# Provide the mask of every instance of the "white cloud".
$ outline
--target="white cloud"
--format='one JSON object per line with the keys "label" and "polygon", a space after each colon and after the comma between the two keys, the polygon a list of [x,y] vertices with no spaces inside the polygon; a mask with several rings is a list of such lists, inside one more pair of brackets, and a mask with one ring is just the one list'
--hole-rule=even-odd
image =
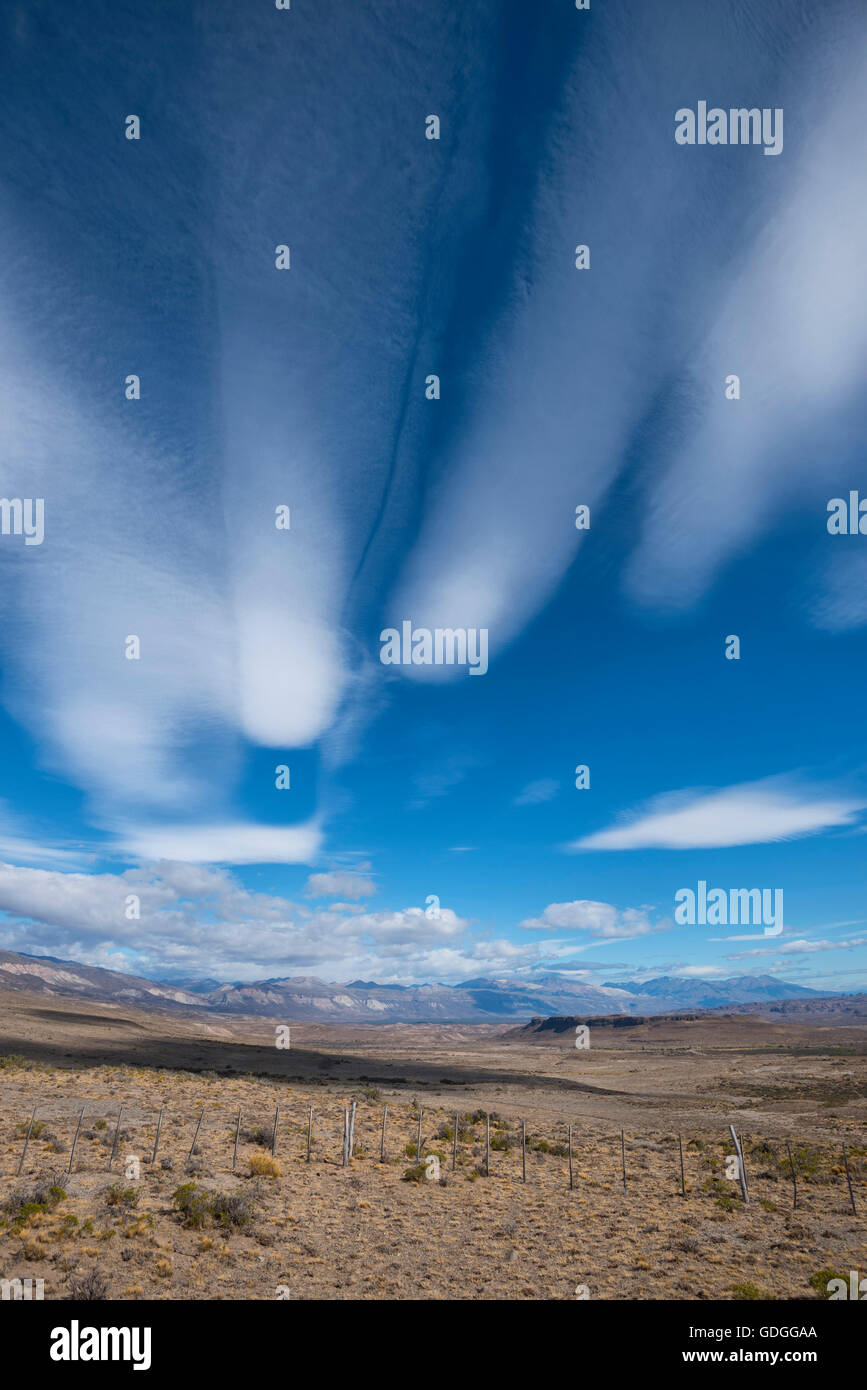
{"label": "white cloud", "polygon": [[730,846],[780,841],[817,833],[830,828],[852,826],[867,802],[839,793],[806,789],[780,779],[768,779],[715,791],[692,789],[666,795],[651,802],[646,810],[619,824],[567,844],[569,850],[621,850],[651,848],[682,849]]}
{"label": "white cloud", "polygon": [[[762,162],[789,166],[773,215],[754,220],[759,235],[739,247],[726,283],[720,284],[714,320],[691,349],[682,387],[690,398],[679,444],[654,473],[640,540],[627,572],[626,588],[640,602],[677,608],[693,604],[721,568],[798,506],[811,508],[819,545],[840,545],[827,537],[824,504],[829,458],[846,457],[861,408],[867,327],[861,308],[867,298],[867,266],[858,233],[867,216],[867,194],[862,180],[851,178],[851,168],[867,161],[867,88],[864,83],[865,44],[863,26],[853,26],[833,50],[819,34],[813,75],[791,72],[783,78],[797,98],[799,133],[780,158]],[[841,573],[828,575],[828,595],[815,608],[820,624],[837,629],[866,619],[865,590],[845,593],[846,576],[864,585],[867,574],[848,565],[838,550],[830,559]],[[741,399],[726,400],[724,386],[731,372],[741,377]],[[775,174],[765,167],[759,171],[765,182]]]}
{"label": "white cloud", "polygon": [[[358,909],[311,909],[279,897],[250,892],[228,871],[167,861],[114,874],[68,873],[0,864],[0,911],[7,916],[0,929],[0,940],[9,949],[51,954],[89,964],[164,977],[194,974],[249,979],[315,972],[333,980],[362,976],[409,983],[430,972],[444,948],[460,961],[459,971],[478,972],[478,961],[495,957],[501,966],[514,948],[502,942],[489,958],[490,942],[476,961],[472,944],[462,944],[470,924],[446,906],[433,918],[421,907],[358,913]],[[140,899],[140,919],[126,917],[127,899],[133,893]]]}
{"label": "white cloud", "polygon": [[311,821],[301,825],[281,826],[244,823],[228,823],[181,825],[175,826],[167,824],[152,828],[142,828],[127,833],[122,847],[132,855],[150,860],[175,859],[199,863],[253,864],[258,863],[308,863],[317,857],[323,833],[318,822]]}
{"label": "white cloud", "polygon": [[343,896],[351,899],[355,899],[372,896],[378,891],[376,883],[369,877],[360,872],[345,870],[315,873],[309,876],[307,882],[308,895],[315,897],[332,897]]}
{"label": "white cloud", "polygon": [[607,903],[584,900],[577,900],[572,902],[549,904],[538,918],[527,918],[519,924],[525,930],[537,931],[552,930],[586,931],[601,939],[628,938],[646,934],[653,930],[644,912],[636,909],[621,910]]}

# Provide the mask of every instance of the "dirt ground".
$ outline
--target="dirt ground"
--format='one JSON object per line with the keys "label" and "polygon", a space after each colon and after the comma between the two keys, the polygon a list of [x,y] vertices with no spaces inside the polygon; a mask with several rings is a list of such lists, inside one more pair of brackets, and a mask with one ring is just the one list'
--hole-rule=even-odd
{"label": "dirt ground", "polygon": [[[576,1049],[571,1034],[529,1038],[514,1028],[291,1026],[291,1047],[276,1048],[273,1020],[177,1016],[17,994],[0,1000],[0,1279],[43,1279],[45,1299],[88,1296],[115,1299],[666,1299],[817,1298],[834,1275],[867,1277],[867,1041],[864,1029],[784,1025],[748,1018],[649,1023],[630,1029],[595,1029],[589,1051]],[[354,1157],[342,1166],[342,1111],[356,1101]],[[750,1201],[745,1205],[737,1179],[729,1122],[743,1142]],[[573,1125],[573,1185],[570,1191],[567,1129]],[[856,1208],[854,1214],[842,1156],[845,1141]],[[526,1122],[526,1182],[522,1181],[521,1120]],[[36,1116],[21,1173],[17,1174],[34,1105]],[[454,1112],[459,1112],[457,1163],[452,1169]],[[386,1158],[380,1161],[383,1108],[387,1103]],[[311,1162],[306,1161],[309,1108],[313,1107]],[[798,1178],[795,1210],[787,1139]],[[415,1164],[420,1107],[423,1164]],[[490,1116],[490,1168],[486,1173],[486,1115]],[[242,1121],[235,1168],[233,1157],[239,1107]],[[682,1192],[678,1132],[682,1136],[685,1196]],[[156,1162],[152,1161],[160,1109],[163,1113]],[[270,1153],[277,1107],[276,1158]]]}

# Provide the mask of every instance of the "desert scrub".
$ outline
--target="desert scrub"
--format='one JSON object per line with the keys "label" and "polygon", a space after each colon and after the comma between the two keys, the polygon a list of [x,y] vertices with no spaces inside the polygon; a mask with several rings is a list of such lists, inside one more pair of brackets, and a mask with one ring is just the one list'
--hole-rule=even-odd
{"label": "desert scrub", "polygon": [[80,1300],[91,1301],[103,1300],[107,1299],[108,1280],[95,1269],[77,1278],[73,1277],[69,1278],[69,1288],[68,1299],[76,1301]]}
{"label": "desert scrub", "polygon": [[[153,1229],[154,1221],[152,1213],[139,1213],[122,1228],[122,1236],[127,1239],[133,1239]],[[116,1232],[113,1228],[109,1228],[99,1236],[101,1240],[108,1240],[115,1236]]]}
{"label": "desert scrub", "polygon": [[181,1215],[185,1226],[192,1229],[201,1229],[205,1224],[207,1218],[210,1213],[210,1197],[194,1183],[188,1183],[177,1188],[172,1198],[173,1203]]}
{"label": "desert scrub", "polygon": [[273,1135],[273,1125],[260,1125],[242,1130],[242,1138],[245,1142],[257,1144],[264,1148],[270,1149]]}
{"label": "desert scrub", "polygon": [[210,1206],[211,1214],[218,1225],[225,1229],[238,1228],[248,1225],[253,1219],[253,1201],[248,1193],[237,1193],[235,1194],[216,1194],[211,1200]]}
{"label": "desert scrub", "polygon": [[262,1177],[278,1178],[283,1174],[278,1162],[270,1153],[253,1154],[250,1159],[249,1164],[251,1176]]}
{"label": "desert scrub", "polygon": [[139,1199],[139,1191],[133,1188],[124,1188],[119,1184],[114,1184],[105,1191],[105,1201],[107,1206],[120,1206],[128,1209],[136,1206]]}
{"label": "desert scrub", "polygon": [[29,1121],[17,1124],[15,1130],[15,1136],[19,1138],[25,1138],[29,1130],[31,1140],[38,1139],[44,1134],[46,1128],[46,1122],[40,1121],[34,1121],[31,1128]]}
{"label": "desert scrub", "polygon": [[[454,1122],[445,1122],[440,1125],[435,1134],[436,1139],[452,1143],[454,1138]],[[458,1138],[459,1142],[473,1142],[476,1136],[473,1129],[466,1127],[459,1119],[458,1128]]]}
{"label": "desert scrub", "polygon": [[52,1181],[36,1183],[31,1189],[12,1192],[4,1208],[14,1222],[21,1223],[33,1216],[47,1212],[66,1198],[66,1192],[60,1185]]}
{"label": "desert scrub", "polygon": [[821,1300],[831,1300],[829,1285],[832,1280],[842,1279],[847,1290],[849,1286],[848,1277],[832,1269],[824,1269],[814,1273],[809,1280],[809,1285]]}
{"label": "desert scrub", "polygon": [[758,1300],[765,1301],[775,1301],[774,1295],[763,1290],[751,1280],[743,1283],[738,1283],[732,1286],[732,1293],[735,1300],[742,1301]]}
{"label": "desert scrub", "polygon": [[[526,1141],[526,1146],[527,1150],[562,1157],[568,1157],[569,1150],[567,1145],[552,1143],[545,1139],[531,1139],[528,1137]],[[494,1147],[494,1143],[492,1139],[492,1148]]]}
{"label": "desert scrub", "polygon": [[734,1212],[738,1205],[736,1197],[727,1182],[717,1177],[713,1176],[706,1179],[703,1185],[703,1190],[714,1196],[719,1207],[726,1212]]}

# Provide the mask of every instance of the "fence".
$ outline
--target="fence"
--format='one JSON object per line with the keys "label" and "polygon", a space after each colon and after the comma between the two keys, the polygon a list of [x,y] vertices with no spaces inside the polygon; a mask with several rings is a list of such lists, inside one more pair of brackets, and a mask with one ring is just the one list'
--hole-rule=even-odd
{"label": "fence", "polygon": [[[361,1158],[375,1158],[382,1164],[408,1159],[417,1179],[441,1176],[442,1168],[454,1172],[471,1158],[479,1158],[473,1176],[493,1178],[502,1173],[512,1175],[511,1154],[520,1147],[520,1179],[528,1183],[527,1153],[563,1159],[563,1183],[575,1190],[577,1157],[586,1167],[589,1155],[602,1153],[600,1137],[582,1135],[578,1126],[568,1123],[553,1139],[530,1130],[523,1119],[516,1125],[491,1112],[455,1112],[438,1122],[436,1133],[424,1134],[425,1113],[421,1106],[402,1117],[386,1105],[366,1113],[355,1100],[335,1113],[333,1108],[305,1105],[301,1113],[284,1103],[268,1113],[238,1111],[231,1120],[217,1113],[220,1105],[202,1105],[194,1115],[178,1116],[165,1107],[152,1111],[122,1103],[113,1110],[94,1100],[62,1115],[63,1102],[44,1103],[45,1120],[39,1119],[40,1102],[17,1128],[23,1146],[13,1176],[24,1176],[27,1162],[52,1163],[51,1155],[66,1154],[66,1147],[46,1125],[68,1117],[71,1140],[66,1171],[113,1171],[120,1158],[125,1172],[132,1162],[137,1177],[142,1164],[172,1168],[178,1161],[191,1168],[203,1158],[236,1172],[250,1149],[285,1161],[314,1162],[344,1168]],[[735,1181],[745,1205],[750,1203],[750,1169],[790,1185],[793,1210],[803,1201],[806,1188],[838,1184],[853,1214],[858,1211],[855,1192],[863,1183],[854,1158],[843,1141],[838,1149],[794,1139],[746,1139],[729,1126],[729,1140],[708,1141],[707,1132],[686,1139],[687,1156],[705,1160],[704,1190],[727,1200]],[[673,1189],[685,1200],[694,1188],[687,1186],[683,1133],[672,1134],[669,1141],[651,1141],[622,1130],[608,1135],[619,1158],[616,1174],[606,1154],[609,1175],[628,1195],[638,1190],[644,1174],[630,1160],[648,1146],[670,1152]],[[721,1187],[717,1171],[722,1156],[729,1185]],[[135,1142],[138,1152],[127,1152]]]}

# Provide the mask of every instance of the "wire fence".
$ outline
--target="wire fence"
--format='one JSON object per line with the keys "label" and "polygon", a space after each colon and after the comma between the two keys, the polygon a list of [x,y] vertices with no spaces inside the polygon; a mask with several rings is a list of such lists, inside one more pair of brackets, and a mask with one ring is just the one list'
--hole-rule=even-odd
{"label": "wire fence", "polygon": [[682,1199],[703,1192],[729,1207],[734,1201],[772,1203],[759,1194],[771,1185],[778,1198],[780,1183],[788,1187],[793,1208],[839,1197],[854,1214],[864,1199],[863,1163],[867,1150],[859,1145],[817,1143],[797,1135],[782,1139],[726,1131],[663,1135],[598,1129],[591,1133],[579,1123],[554,1126],[548,1131],[486,1111],[425,1112],[421,1106],[299,1103],[288,1096],[272,1109],[259,1105],[234,1110],[213,1101],[197,1107],[147,1107],[125,1102],[45,1100],[13,1127],[13,1145],[22,1144],[17,1163],[5,1176],[20,1178],[46,1171],[115,1173],[133,1180],[149,1169],[194,1172],[199,1168],[276,1176],[312,1164],[343,1169],[365,1161],[381,1165],[404,1164],[406,1177],[421,1182],[464,1171],[475,1178],[533,1181],[543,1175],[574,1190],[587,1181],[618,1184],[629,1197],[660,1180]]}

